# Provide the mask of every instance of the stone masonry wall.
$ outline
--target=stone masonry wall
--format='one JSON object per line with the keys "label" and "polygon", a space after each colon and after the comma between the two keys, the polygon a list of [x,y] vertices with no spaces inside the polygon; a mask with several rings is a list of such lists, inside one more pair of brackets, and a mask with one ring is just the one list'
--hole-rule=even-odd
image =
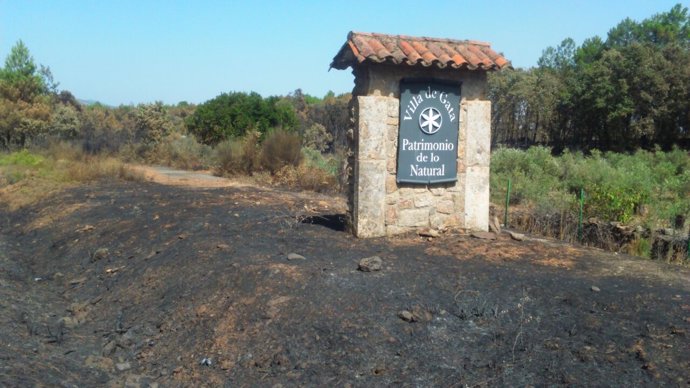
{"label": "stone masonry wall", "polygon": [[[423,228],[452,228],[474,230],[487,230],[489,221],[490,106],[490,102],[483,100],[483,78],[464,73],[460,104],[460,121],[457,162],[458,178],[456,182],[427,185],[400,184],[396,182],[398,130],[399,126],[399,92],[397,88],[402,75],[399,71],[388,71],[356,72],[358,79],[353,98],[355,116],[353,140],[354,179],[350,201],[352,221],[355,234],[359,237],[389,236]],[[450,79],[458,80],[456,75]]]}

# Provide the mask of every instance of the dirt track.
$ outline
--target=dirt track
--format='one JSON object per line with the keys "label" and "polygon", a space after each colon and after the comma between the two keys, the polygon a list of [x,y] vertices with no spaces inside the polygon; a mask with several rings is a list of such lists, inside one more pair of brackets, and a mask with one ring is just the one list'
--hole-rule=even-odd
{"label": "dirt track", "polygon": [[[533,241],[516,242],[503,235],[496,241],[483,241],[450,232],[430,241],[413,235],[390,239],[357,240],[339,229],[338,215],[344,212],[343,199],[231,184],[226,187],[191,187],[157,183],[103,182],[70,190],[29,209],[12,213],[0,210],[0,386],[94,386],[98,385],[183,386],[387,386],[611,385],[624,386],[657,385],[686,386],[690,381],[690,269],[556,243]],[[356,270],[359,259],[376,255],[383,259],[383,270],[367,273]],[[305,259],[287,260],[289,253],[301,254]],[[414,322],[399,318],[405,309]]]}

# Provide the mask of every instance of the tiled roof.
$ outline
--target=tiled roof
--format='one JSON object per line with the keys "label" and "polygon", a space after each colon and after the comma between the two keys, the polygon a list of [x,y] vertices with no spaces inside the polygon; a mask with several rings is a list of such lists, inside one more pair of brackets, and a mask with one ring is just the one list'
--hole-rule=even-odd
{"label": "tiled roof", "polygon": [[477,70],[496,70],[511,66],[510,62],[500,54],[493,51],[488,43],[475,41],[403,36],[372,33],[350,32],[347,41],[334,58],[330,66],[341,70],[364,63],[382,63],[413,66]]}

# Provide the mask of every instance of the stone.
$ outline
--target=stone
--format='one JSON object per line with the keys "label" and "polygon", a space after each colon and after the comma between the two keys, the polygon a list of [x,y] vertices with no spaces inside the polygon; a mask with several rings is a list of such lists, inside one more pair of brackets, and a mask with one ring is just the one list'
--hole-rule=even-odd
{"label": "stone", "polygon": [[222,250],[229,250],[230,248],[231,247],[227,244],[222,243],[217,245],[217,249]]}
{"label": "stone", "polygon": [[377,256],[374,256],[361,259],[358,266],[358,270],[364,272],[368,272],[381,271],[383,263],[381,258]]}
{"label": "stone", "polygon": [[417,208],[422,208],[431,206],[434,202],[433,194],[432,194],[428,192],[425,192],[421,194],[417,194],[414,198],[414,206]]}
{"label": "stone", "polygon": [[440,196],[442,195],[447,191],[446,188],[431,187],[429,190],[434,196]]}
{"label": "stone", "polygon": [[358,150],[360,159],[367,159],[386,160],[384,143],[387,137],[386,111],[391,100],[394,102],[397,100],[388,97],[358,96],[357,101],[359,108],[359,139]]}
{"label": "stone", "polygon": [[466,171],[465,178],[465,192],[463,209],[465,214],[465,228],[473,230],[478,230],[487,231],[489,223],[489,205],[490,201],[489,184],[489,177],[490,169],[488,165],[486,166],[469,166]]}
{"label": "stone", "polygon": [[398,218],[397,213],[398,215],[397,210],[395,206],[387,206],[385,216],[385,220],[387,225],[392,225],[396,223]]}
{"label": "stone", "polygon": [[390,175],[386,176],[386,193],[391,194],[389,193],[393,193],[398,189],[397,185],[396,176],[394,175]]}
{"label": "stone", "polygon": [[98,248],[93,254],[91,260],[93,262],[107,258],[109,254],[109,249],[107,248]]}
{"label": "stone", "polygon": [[419,209],[403,209],[399,211],[398,218],[398,225],[405,227],[423,227],[428,226],[429,222],[429,209],[425,208]]}
{"label": "stone", "polygon": [[401,234],[403,234],[409,231],[409,228],[401,227],[397,225],[387,225],[386,228],[386,232],[387,236],[393,236]]}
{"label": "stone", "polygon": [[526,238],[527,237],[523,234],[510,231],[508,232],[511,238],[512,239],[516,241],[524,241]]}
{"label": "stone", "polygon": [[131,369],[131,364],[128,362],[124,362],[120,363],[117,363],[115,366],[116,369],[121,372]]}
{"label": "stone", "polygon": [[78,285],[85,282],[88,279],[85,277],[81,277],[79,278],[73,279],[69,281],[69,285]]}
{"label": "stone", "polygon": [[60,320],[64,326],[65,327],[69,329],[72,329],[78,326],[80,322],[79,321],[76,317],[72,317],[67,316],[60,318]]}
{"label": "stone", "polygon": [[360,159],[358,165],[358,175],[355,182],[355,197],[353,213],[354,220],[355,232],[358,237],[379,237],[385,235],[385,222],[384,218],[386,193],[385,192],[385,179],[386,173],[385,160],[372,160]]}
{"label": "stone", "polygon": [[496,240],[497,237],[495,233],[491,232],[480,231],[476,231],[476,232],[471,233],[471,236],[475,238],[487,240]]}
{"label": "stone", "polygon": [[417,233],[419,236],[426,237],[430,237],[435,238],[440,236],[440,234],[437,230],[429,228],[424,228],[419,230]]}
{"label": "stone", "polygon": [[387,161],[386,168],[388,173],[391,174],[396,174],[397,172],[397,163],[396,158],[391,158]]}
{"label": "stone", "polygon": [[102,355],[105,356],[110,356],[114,354],[116,352],[117,348],[117,341],[113,340],[109,341],[106,345],[105,344],[102,350]]}
{"label": "stone", "polygon": [[412,313],[414,321],[430,321],[433,319],[433,315],[426,309],[420,306],[417,305],[412,308]]}
{"label": "stone", "polygon": [[412,199],[407,198],[399,201],[398,206],[399,209],[410,209],[414,206],[413,203]]}
{"label": "stone", "polygon": [[407,310],[403,310],[398,313],[398,317],[407,322],[415,322],[416,320],[412,312],[411,312]]}
{"label": "stone", "polygon": [[296,260],[305,260],[307,259],[303,256],[296,253],[290,253],[287,255],[287,259],[291,261]]}
{"label": "stone", "polygon": [[591,286],[591,291],[595,292],[599,292],[601,291],[599,287],[595,286]]}
{"label": "stone", "polygon": [[112,371],[114,364],[112,359],[106,357],[90,355],[86,357],[84,363],[87,367],[97,369],[108,372]]}
{"label": "stone", "polygon": [[433,213],[429,218],[429,224],[431,228],[438,229],[443,229],[448,226],[452,224],[452,215],[445,214],[439,213]]}
{"label": "stone", "polygon": [[494,233],[499,234],[501,233],[501,226],[500,222],[496,216],[493,216],[489,225],[489,230]]}
{"label": "stone", "polygon": [[436,211],[440,213],[447,214],[452,214],[455,210],[454,201],[450,200],[441,200],[443,201],[439,201],[436,205]]}

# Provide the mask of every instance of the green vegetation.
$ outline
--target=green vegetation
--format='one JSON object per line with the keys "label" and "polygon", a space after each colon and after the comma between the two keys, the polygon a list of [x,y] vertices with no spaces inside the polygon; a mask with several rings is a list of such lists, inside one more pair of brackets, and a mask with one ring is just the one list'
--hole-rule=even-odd
{"label": "green vegetation", "polygon": [[[690,214],[690,162],[684,149],[690,149],[690,17],[687,7],[679,6],[639,22],[626,19],[610,31],[605,39],[594,37],[577,46],[571,38],[545,50],[537,68],[505,71],[489,75],[489,96],[492,101],[493,143],[513,146],[548,145],[521,151],[499,147],[492,156],[492,202],[503,203],[508,177],[513,181],[512,202],[540,215],[559,214],[561,222],[575,213],[579,188],[586,189],[585,217],[655,226],[667,226],[673,216]],[[346,151],[350,94],[311,96],[298,89],[285,96],[263,97],[256,93],[226,92],[197,106],[184,102],[172,106],[158,102],[128,106],[110,107],[99,104],[83,105],[67,90],[60,91],[48,67],[37,64],[21,40],[12,49],[0,71],[0,152],[0,185],[5,189],[35,181],[71,182],[120,174],[121,162],[160,164],[189,169],[213,169],[218,175],[251,176],[261,181],[322,191],[342,189],[341,170]],[[639,249],[648,249],[642,241]]]}
{"label": "green vegetation", "polygon": [[230,138],[236,138],[244,136],[248,131],[256,131],[263,135],[272,128],[280,128],[286,130],[293,130],[297,125],[297,118],[293,108],[288,102],[276,97],[263,98],[258,94],[253,92],[249,94],[239,92],[229,93],[224,93],[198,106],[192,115],[186,119],[186,124],[189,131],[196,136],[201,143],[213,145]]}
{"label": "green vegetation", "polygon": [[104,178],[116,178],[128,180],[144,180],[143,176],[128,167],[118,159],[102,155],[95,156],[84,153],[82,149],[64,144],[55,144],[36,153],[25,150],[17,151],[5,154],[0,154],[0,206],[16,209],[28,205],[57,192],[64,188],[77,183],[88,182]]}
{"label": "green vegetation", "polygon": [[586,156],[580,152],[565,152],[559,157],[551,156],[551,150],[544,147],[532,147],[525,151],[501,148],[493,152],[491,163],[491,183],[492,203],[504,204],[508,179],[512,181],[511,204],[529,208],[538,215],[546,216],[554,214],[576,214],[578,193],[582,187],[585,191],[585,217],[595,217],[604,221],[614,221],[642,224],[651,228],[668,227],[677,215],[690,215],[690,155],[685,151],[676,148],[669,152],[639,150],[633,154],[593,151],[590,155]]}
{"label": "green vegetation", "polygon": [[[171,106],[158,102],[133,106],[108,107],[101,104],[81,105],[69,91],[59,91],[48,68],[36,65],[27,47],[20,40],[13,48],[0,72],[0,151],[11,152],[0,159],[3,167],[2,185],[26,182],[26,178],[50,175],[55,182],[87,179],[100,173],[74,169],[78,160],[91,164],[95,160],[116,158],[126,162],[160,164],[189,169],[213,169],[221,175],[244,175],[267,174],[269,182],[298,187],[304,187],[321,190],[336,190],[340,185],[324,186],[337,181],[336,170],[325,167],[325,160],[338,160],[335,151],[345,145],[345,134],[349,121],[347,110],[349,94],[337,96],[330,92],[322,98],[303,94],[299,89],[287,96],[264,98],[256,93],[224,93],[198,106],[184,102]],[[58,154],[57,160],[70,160],[68,169],[53,169],[54,160],[42,154],[53,153],[55,149],[70,150],[68,158]]]}
{"label": "green vegetation", "polygon": [[690,146],[690,40],[690,15],[687,9],[679,4],[667,12],[658,14],[639,22],[626,19],[610,30],[605,40],[596,36],[586,40],[578,47],[572,39],[565,39],[558,47],[550,47],[545,50],[536,68],[512,70],[489,74],[490,97],[492,101],[493,143],[512,146],[549,145],[560,151],[567,148],[584,150],[593,149],[631,152],[639,148],[652,149],[658,144],[667,151],[675,144]]}

